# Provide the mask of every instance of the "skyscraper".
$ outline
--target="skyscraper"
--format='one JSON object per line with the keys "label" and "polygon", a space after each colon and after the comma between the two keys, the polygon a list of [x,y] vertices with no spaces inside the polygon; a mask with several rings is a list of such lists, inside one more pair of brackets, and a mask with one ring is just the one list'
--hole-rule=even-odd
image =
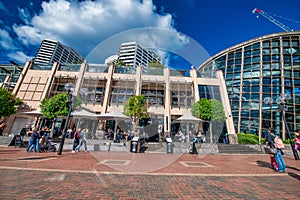
{"label": "skyscraper", "polygon": [[84,59],[82,55],[80,53],[73,49],[64,45],[57,41],[46,39],[44,40],[43,40],[39,49],[34,59],[35,64],[36,63],[52,63],[56,62],[65,63],[82,63]]}
{"label": "skyscraper", "polygon": [[128,66],[132,66],[136,68],[138,65],[143,66],[143,68],[147,67],[148,63],[153,62],[153,61],[156,62],[161,63],[161,57],[154,52],[150,50],[147,50],[140,45],[135,42],[128,42],[126,43],[122,43],[119,49],[118,55],[119,57],[119,62],[126,64]]}

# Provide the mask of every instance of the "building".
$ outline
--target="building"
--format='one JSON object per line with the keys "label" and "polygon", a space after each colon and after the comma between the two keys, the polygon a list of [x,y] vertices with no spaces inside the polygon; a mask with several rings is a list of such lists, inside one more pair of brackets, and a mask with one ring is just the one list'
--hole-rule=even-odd
{"label": "building", "polygon": [[[232,119],[227,113],[231,113],[224,80],[221,71],[217,72],[215,78],[205,78],[197,77],[196,69],[191,69],[189,76],[183,76],[180,72],[166,68],[160,68],[144,71],[140,65],[136,68],[128,66],[118,66],[102,64],[90,64],[86,63],[78,64],[61,64],[56,62],[52,65],[43,65],[33,62],[27,62],[20,78],[13,92],[29,106],[33,109],[38,109],[42,99],[47,98],[64,91],[64,87],[66,83],[72,83],[75,87],[74,93],[81,97],[83,101],[82,106],[87,110],[97,114],[109,112],[115,110],[123,111],[124,102],[131,96],[136,95],[144,95],[147,99],[150,117],[144,130],[147,134],[157,134],[162,129],[166,137],[172,135],[179,129],[187,130],[187,125],[194,134],[198,128],[195,124],[181,124],[180,127],[173,121],[186,113],[190,113],[191,105],[200,99],[201,90],[209,98],[214,98],[222,102],[226,111],[227,120],[224,127],[224,122],[218,125],[217,130],[210,132],[207,128],[202,130],[207,132],[207,141],[216,142],[219,138],[226,130],[231,135],[235,135]],[[28,123],[28,117],[21,113],[10,117],[10,128],[9,132],[15,132]],[[86,88],[87,93],[84,95],[79,94],[82,88]],[[93,126],[92,124],[85,123],[84,125]]]}
{"label": "building", "polygon": [[53,64],[54,62],[67,63],[82,63],[84,60],[83,56],[80,55],[80,53],[73,49],[64,45],[57,41],[46,39],[44,40],[43,40],[36,55],[34,59],[35,63],[49,63]]}
{"label": "building", "polygon": [[[226,83],[235,129],[238,132],[256,134],[263,137],[266,136],[268,127],[273,126],[277,134],[286,138],[286,130],[285,125],[276,103],[271,106],[263,102],[266,97],[270,97],[275,101],[283,92],[291,95],[292,99],[287,102],[288,110],[284,111],[288,127],[291,133],[300,128],[300,32],[297,31],[272,34],[264,36],[247,41],[227,49],[213,56],[204,63],[197,69],[197,73],[203,77],[215,77],[215,70],[222,70]],[[200,93],[200,98],[204,96]]]}
{"label": "building", "polygon": [[155,61],[153,62],[161,63],[161,57],[154,52],[155,51],[145,49],[140,45],[135,42],[126,42],[128,43],[123,43],[121,44],[119,49],[118,56],[119,61],[127,66],[132,66],[135,68],[139,67],[137,66],[142,66],[143,68],[147,68],[148,63]]}
{"label": "building", "polygon": [[18,80],[23,68],[23,66],[20,66],[16,64],[0,64],[0,88],[4,88],[12,92]]}

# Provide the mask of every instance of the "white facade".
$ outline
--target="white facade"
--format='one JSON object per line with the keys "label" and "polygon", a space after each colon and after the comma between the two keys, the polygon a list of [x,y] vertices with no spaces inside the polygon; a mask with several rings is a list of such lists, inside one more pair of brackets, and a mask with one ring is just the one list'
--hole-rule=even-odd
{"label": "white facade", "polygon": [[57,41],[46,39],[44,40],[43,40],[34,60],[35,63],[52,63],[56,62],[65,63],[82,63],[84,59],[77,51],[71,48],[64,45]]}
{"label": "white facade", "polygon": [[122,43],[119,49],[118,55],[119,57],[119,61],[125,63],[127,67],[128,66],[132,66],[136,68],[139,66],[142,66],[143,68],[147,67],[148,63],[155,61],[156,62],[161,63],[161,57],[154,52],[150,50],[147,50],[140,45],[135,42],[129,42],[127,43]]}

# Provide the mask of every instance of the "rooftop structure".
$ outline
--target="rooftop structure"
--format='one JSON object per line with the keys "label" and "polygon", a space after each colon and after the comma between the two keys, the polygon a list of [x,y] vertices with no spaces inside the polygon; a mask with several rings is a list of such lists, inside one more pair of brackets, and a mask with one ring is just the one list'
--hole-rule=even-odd
{"label": "rooftop structure", "polygon": [[57,41],[46,39],[44,40],[43,40],[36,55],[34,59],[34,62],[39,63],[49,63],[53,64],[54,62],[67,63],[82,63],[84,60],[83,56],[81,56],[79,52],[76,51],[76,50],[66,46]]}

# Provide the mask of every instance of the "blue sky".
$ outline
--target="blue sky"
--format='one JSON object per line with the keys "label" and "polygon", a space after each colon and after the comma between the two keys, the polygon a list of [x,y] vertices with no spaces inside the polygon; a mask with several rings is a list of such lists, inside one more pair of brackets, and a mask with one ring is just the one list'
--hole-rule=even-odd
{"label": "blue sky", "polygon": [[[183,0],[100,0],[96,1],[54,0],[49,1],[31,0],[0,0],[0,63],[7,63],[10,59],[22,64],[34,57],[42,40],[46,38],[57,40],[66,45],[76,49],[85,57],[90,59],[89,62],[104,62],[103,58],[117,52],[117,43],[135,39],[144,46],[157,50],[164,60],[164,64],[177,68],[186,68],[192,65],[198,65],[210,56],[237,44],[264,35],[284,31],[263,17],[258,18],[251,12],[255,7],[276,15],[276,19],[295,30],[300,30],[300,0]],[[149,27],[157,28],[149,31]],[[176,59],[176,54],[179,55],[180,59]]]}

